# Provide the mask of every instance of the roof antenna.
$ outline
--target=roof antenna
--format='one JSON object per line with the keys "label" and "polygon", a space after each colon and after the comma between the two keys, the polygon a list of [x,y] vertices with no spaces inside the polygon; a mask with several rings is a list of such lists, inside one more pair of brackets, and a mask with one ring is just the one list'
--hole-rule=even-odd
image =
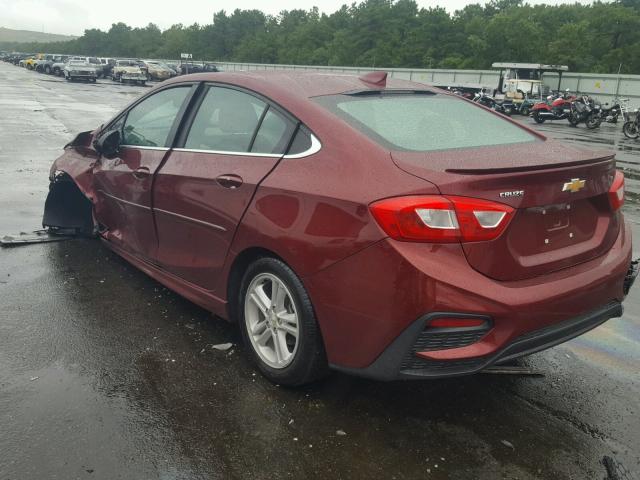
{"label": "roof antenna", "polygon": [[373,71],[375,72],[370,72],[359,77],[362,82],[372,85],[380,87],[386,88],[387,72],[379,71]]}

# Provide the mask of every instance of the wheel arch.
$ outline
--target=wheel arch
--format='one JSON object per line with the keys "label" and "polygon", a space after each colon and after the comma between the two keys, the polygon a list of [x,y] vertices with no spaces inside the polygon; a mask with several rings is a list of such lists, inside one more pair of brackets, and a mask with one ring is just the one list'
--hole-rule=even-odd
{"label": "wheel arch", "polygon": [[49,192],[46,198],[42,223],[43,227],[54,229],[74,230],[77,234],[89,236],[94,235],[93,204],[86,196],[70,175],[59,171],[53,178],[49,187]]}
{"label": "wheel arch", "polygon": [[275,252],[266,248],[260,247],[249,247],[237,254],[231,264],[227,278],[226,290],[227,306],[227,319],[235,323],[237,320],[237,296],[241,286],[242,278],[247,269],[252,263],[261,258],[268,257],[274,258],[281,261],[291,268],[291,266],[279,255]]}

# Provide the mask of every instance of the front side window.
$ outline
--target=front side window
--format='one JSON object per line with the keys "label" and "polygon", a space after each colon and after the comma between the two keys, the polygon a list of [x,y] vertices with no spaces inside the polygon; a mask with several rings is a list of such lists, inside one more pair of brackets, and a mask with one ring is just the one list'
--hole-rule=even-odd
{"label": "front side window", "polygon": [[220,87],[210,87],[205,96],[195,117],[185,142],[184,148],[229,152],[249,152],[250,147],[257,127],[264,111],[267,106],[265,102],[249,94],[228,88]]}
{"label": "front side window", "polygon": [[490,112],[462,100],[445,95],[428,92],[420,93],[385,93],[359,95],[339,95],[318,97],[314,99],[351,125],[390,150],[417,151],[430,151],[523,143],[535,141],[535,137],[524,129]]}
{"label": "front side window", "polygon": [[192,86],[184,86],[163,90],[147,98],[135,106],[128,112],[123,129],[123,145],[134,146],[168,147],[169,135],[178,114]]}

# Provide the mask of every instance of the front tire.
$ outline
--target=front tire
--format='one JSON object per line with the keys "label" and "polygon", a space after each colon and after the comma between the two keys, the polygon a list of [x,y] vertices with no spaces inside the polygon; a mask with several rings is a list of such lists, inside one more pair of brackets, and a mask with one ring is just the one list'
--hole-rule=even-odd
{"label": "front tire", "polygon": [[587,119],[585,123],[585,124],[588,129],[594,129],[599,127],[601,122],[600,116],[596,114],[591,114]]}
{"label": "front tire", "polygon": [[284,262],[274,258],[266,257],[257,260],[249,266],[243,277],[238,298],[238,318],[244,342],[258,368],[264,376],[274,383],[289,386],[297,386],[312,382],[327,374],[328,368],[326,356],[322,339],[310,298],[299,278]]}
{"label": "front tire", "polygon": [[580,122],[579,118],[575,115],[572,112],[567,119],[569,124],[573,127],[577,127],[577,126]]}
{"label": "front tire", "polygon": [[525,116],[529,116],[530,110],[528,106],[522,106],[520,110],[521,115]]}

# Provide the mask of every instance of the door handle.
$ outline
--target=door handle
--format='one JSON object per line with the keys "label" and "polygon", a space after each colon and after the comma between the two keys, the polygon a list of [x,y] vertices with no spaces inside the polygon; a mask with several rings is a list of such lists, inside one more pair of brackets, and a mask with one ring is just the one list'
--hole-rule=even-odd
{"label": "door handle", "polygon": [[217,183],[224,188],[235,189],[241,186],[243,182],[243,180],[240,176],[232,174],[225,174],[217,177],[216,180]]}
{"label": "door handle", "polygon": [[150,175],[150,171],[149,168],[145,167],[140,167],[138,168],[132,172],[132,174],[135,178],[140,180],[144,179]]}

